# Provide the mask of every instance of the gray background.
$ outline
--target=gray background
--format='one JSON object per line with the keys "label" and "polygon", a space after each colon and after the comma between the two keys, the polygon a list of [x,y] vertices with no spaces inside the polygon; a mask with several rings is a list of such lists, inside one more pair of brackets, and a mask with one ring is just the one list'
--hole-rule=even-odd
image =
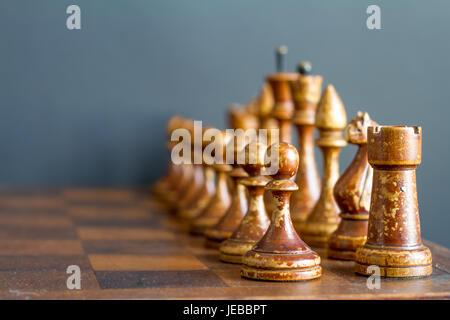
{"label": "gray background", "polygon": [[[349,120],[359,109],[366,110],[381,124],[421,125],[423,129],[423,161],[418,171],[418,186],[423,236],[450,247],[448,203],[450,192],[449,170],[450,150],[449,107],[450,1],[302,1],[220,0],[170,1],[130,0],[124,1],[1,0],[0,9],[0,184],[5,185],[114,185],[148,184],[162,174],[168,159],[165,148],[165,121],[175,113],[203,120],[208,124],[223,128],[225,108],[232,102],[245,102],[259,90],[264,75],[274,70],[273,48],[283,43],[289,47],[288,67],[292,70],[299,60],[307,59],[313,62],[315,73],[322,74],[326,83],[334,84],[346,107]],[[82,9],[82,31],[66,30],[66,6],[77,3]],[[371,31],[366,28],[366,9],[369,4],[379,4],[382,11],[382,30]],[[355,147],[351,145],[342,151],[341,170],[345,168],[354,155]]]}

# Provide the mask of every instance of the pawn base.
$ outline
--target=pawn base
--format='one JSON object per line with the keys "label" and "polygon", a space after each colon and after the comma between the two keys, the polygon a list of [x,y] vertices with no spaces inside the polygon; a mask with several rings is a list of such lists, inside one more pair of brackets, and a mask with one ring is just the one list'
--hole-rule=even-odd
{"label": "pawn base", "polygon": [[327,252],[327,256],[329,259],[342,260],[347,260],[351,261],[355,259],[355,251],[343,250],[337,250],[329,248]]}
{"label": "pawn base", "polygon": [[232,232],[212,229],[211,228],[205,231],[206,242],[205,240],[205,246],[208,248],[219,248],[222,242],[229,238],[232,234]]}
{"label": "pawn base", "polygon": [[288,253],[276,253],[251,250],[245,254],[242,260],[243,265],[241,268],[241,276],[249,279],[271,281],[297,281],[314,279],[320,277],[322,273],[322,269],[320,265],[320,259],[319,255],[312,251]]}
{"label": "pawn base", "polygon": [[334,223],[318,222],[311,222],[305,221],[307,222],[302,223],[300,229],[300,235],[303,241],[305,241],[308,245],[313,247],[324,248],[328,246],[328,242],[330,237],[337,228],[339,223],[339,222]]}
{"label": "pawn base", "polygon": [[279,270],[262,269],[246,266],[245,265],[241,267],[241,276],[245,278],[254,280],[273,281],[281,282],[294,281],[299,281],[310,280],[318,278],[321,276],[322,270],[320,266],[309,268],[301,269]]}
{"label": "pawn base", "polygon": [[177,212],[177,217],[183,219],[189,220],[195,218],[198,214],[200,211],[199,209],[195,208],[193,209],[182,209]]}
{"label": "pawn base", "polygon": [[223,242],[220,246],[220,255],[219,259],[224,262],[230,263],[234,263],[238,264],[242,263],[242,258],[244,254],[251,250],[256,243],[257,242],[249,242],[241,241],[233,239],[228,239]]}
{"label": "pawn base", "polygon": [[368,219],[362,219],[359,220],[343,218],[337,229],[330,237],[328,243],[328,258],[343,260],[354,260],[356,251],[357,249],[365,244],[367,237],[367,233]]}
{"label": "pawn base", "polygon": [[386,246],[381,247],[367,243],[362,247],[358,248],[356,252],[355,262],[355,272],[362,275],[368,276],[373,275],[373,269],[369,270],[369,266],[377,266],[380,270],[380,276],[385,277],[399,278],[418,277],[430,276],[432,272],[432,259],[431,252],[428,248],[421,244],[415,247],[409,248],[397,247],[393,248]]}
{"label": "pawn base", "polygon": [[207,218],[201,217],[203,218],[198,218],[194,219],[192,224],[190,232],[193,234],[200,235],[204,235],[207,229],[211,227],[217,223],[219,218]]}

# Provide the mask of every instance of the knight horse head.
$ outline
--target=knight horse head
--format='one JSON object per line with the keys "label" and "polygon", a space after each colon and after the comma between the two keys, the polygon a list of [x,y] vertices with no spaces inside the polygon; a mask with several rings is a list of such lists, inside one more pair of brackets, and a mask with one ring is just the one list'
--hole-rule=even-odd
{"label": "knight horse head", "polygon": [[344,134],[346,139],[349,143],[354,144],[367,144],[367,128],[370,126],[377,126],[378,124],[370,118],[369,114],[366,112],[357,111],[357,117],[353,118],[351,122],[346,126]]}

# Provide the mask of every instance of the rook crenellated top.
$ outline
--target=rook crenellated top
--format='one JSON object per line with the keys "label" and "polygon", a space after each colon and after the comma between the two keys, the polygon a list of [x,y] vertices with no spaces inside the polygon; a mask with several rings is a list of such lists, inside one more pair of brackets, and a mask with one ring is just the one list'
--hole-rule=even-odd
{"label": "rook crenellated top", "polygon": [[421,152],[422,128],[418,126],[409,127],[407,126],[380,126],[374,127],[368,127],[368,160],[371,165],[393,165],[416,166],[420,164],[421,160]]}

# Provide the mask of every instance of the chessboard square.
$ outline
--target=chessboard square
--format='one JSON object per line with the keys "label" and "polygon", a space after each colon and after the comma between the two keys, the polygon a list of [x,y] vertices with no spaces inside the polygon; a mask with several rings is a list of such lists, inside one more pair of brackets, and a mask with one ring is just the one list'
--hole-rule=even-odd
{"label": "chessboard square", "polygon": [[61,213],[55,214],[48,214],[30,211],[25,213],[23,212],[19,213],[3,212],[0,213],[0,226],[9,227],[13,227],[18,226],[23,227],[46,228],[70,228],[74,225],[72,220],[66,217]]}
{"label": "chessboard square", "polygon": [[54,254],[59,255],[80,255],[85,253],[82,247],[81,241],[77,240],[19,240],[11,239],[6,241],[0,241],[0,255],[43,255],[47,254],[50,255]]}
{"label": "chessboard square", "polygon": [[134,228],[112,227],[80,227],[76,229],[81,240],[87,240],[171,240],[175,239],[174,234],[167,231],[158,229],[142,228]]}
{"label": "chessboard square", "polygon": [[131,220],[142,220],[146,219],[150,216],[149,212],[143,209],[130,206],[118,206],[82,205],[69,205],[67,211],[70,216],[75,218],[96,220],[100,219],[109,220],[111,219],[124,221]]}
{"label": "chessboard square", "polygon": [[118,255],[96,254],[88,254],[92,266],[95,271],[155,271],[192,270],[203,270],[208,268],[193,256],[185,255],[172,255],[168,256],[162,255]]}
{"label": "chessboard square", "polygon": [[0,271],[41,271],[60,270],[61,272],[65,272],[68,266],[73,265],[79,266],[82,272],[92,270],[89,259],[88,259],[87,255],[22,255],[18,256],[4,255],[0,255]]}
{"label": "chessboard square", "polygon": [[126,289],[149,288],[202,288],[200,287],[222,288],[227,286],[219,277],[209,270],[193,270],[189,271],[137,271],[131,272],[109,271],[97,271],[96,274],[99,285],[103,289]]}
{"label": "chessboard square", "polygon": [[[60,270],[44,270],[22,271],[0,271],[0,290],[9,290],[10,293],[18,295],[25,294],[32,296],[38,296],[42,293],[50,291],[70,291],[67,287],[67,278],[71,275],[66,273],[65,268]],[[81,289],[98,289],[99,287],[97,280],[93,271],[91,270],[81,270]]]}
{"label": "chessboard square", "polygon": [[186,249],[180,242],[173,240],[83,240],[83,246],[86,253],[91,254],[136,254],[153,255],[186,254]]}
{"label": "chessboard square", "polygon": [[63,209],[64,205],[64,201],[58,197],[52,196],[32,196],[10,195],[2,195],[0,198],[0,207],[2,210],[9,209],[15,209],[46,210],[59,210]]}
{"label": "chessboard square", "polygon": [[52,240],[67,239],[78,239],[77,235],[74,228],[70,227],[53,227],[49,228],[45,227],[23,226],[0,226],[0,240],[7,241],[11,239],[20,239],[39,240],[54,239]]}
{"label": "chessboard square", "polygon": [[135,200],[137,195],[136,192],[130,189],[118,188],[89,188],[91,189],[83,188],[70,188],[62,190],[62,195],[66,201],[85,202],[92,202],[96,203],[101,202],[129,202]]}

